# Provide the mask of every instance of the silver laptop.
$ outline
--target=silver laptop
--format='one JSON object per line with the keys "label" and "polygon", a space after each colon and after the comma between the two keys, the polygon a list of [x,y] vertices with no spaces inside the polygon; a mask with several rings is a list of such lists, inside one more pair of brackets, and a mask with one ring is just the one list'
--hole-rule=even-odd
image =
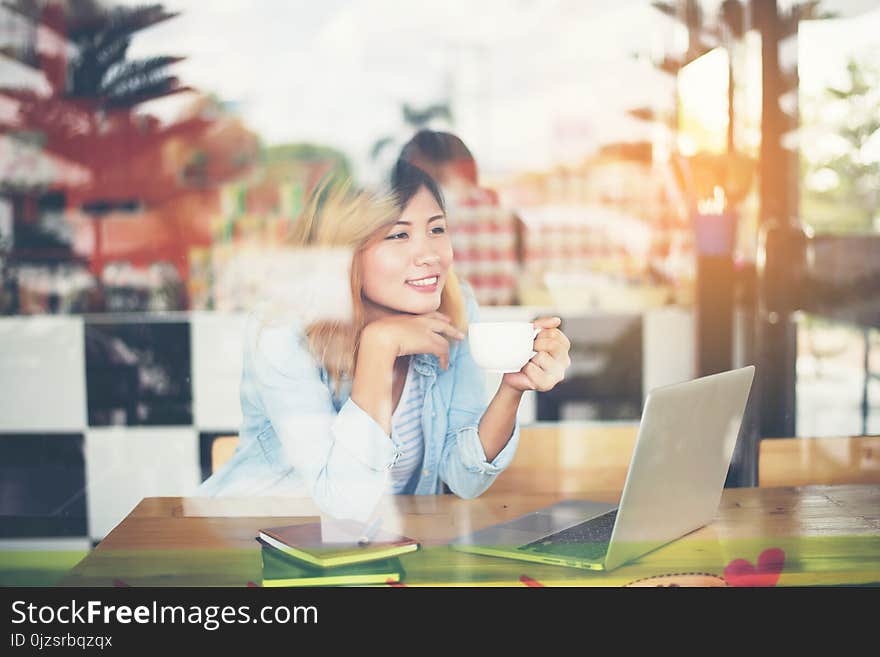
{"label": "silver laptop", "polygon": [[611,570],[711,522],[717,510],[745,411],[755,371],[754,365],[656,389],[650,392],[646,401],[636,443],[619,505],[579,500],[567,500],[515,519],[456,539],[449,545],[454,549],[472,553],[596,570]]}

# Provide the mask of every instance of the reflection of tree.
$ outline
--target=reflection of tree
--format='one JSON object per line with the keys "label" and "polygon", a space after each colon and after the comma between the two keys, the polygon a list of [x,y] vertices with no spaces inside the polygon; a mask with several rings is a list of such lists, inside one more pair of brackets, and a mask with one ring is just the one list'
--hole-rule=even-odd
{"label": "reflection of tree", "polygon": [[[880,61],[850,59],[847,65],[846,85],[842,87],[827,87],[824,97],[814,100],[813,114],[820,108],[836,112],[841,118],[830,125],[836,137],[836,146],[831,153],[819,154],[806,164],[808,192],[814,201],[834,203],[838,207],[849,205],[854,206],[860,215],[850,228],[870,232],[880,204],[880,92]],[[841,228],[840,221],[835,228]]]}
{"label": "reflection of tree", "polygon": [[[69,137],[86,132],[93,133],[118,124],[127,111],[142,102],[186,90],[167,70],[182,57],[160,56],[137,60],[127,60],[127,53],[133,37],[137,32],[176,16],[157,5],[106,8],[95,0],[77,0],[63,4],[18,0],[5,5],[75,48],[76,54],[68,60],[66,47],[32,55],[43,70],[52,89],[50,98],[40,98],[37,94],[6,89],[4,93],[15,96],[22,102],[21,112],[28,127],[54,132],[61,128],[62,134],[52,136]],[[111,110],[127,110],[111,114]]]}
{"label": "reflection of tree", "polygon": [[164,55],[140,59],[127,59],[128,50],[134,36],[142,30],[178,16],[159,4],[109,8],[95,0],[69,0],[63,3],[40,0],[15,0],[4,5],[36,27],[47,31],[58,44],[37,50],[36,41],[18,57],[28,65],[39,68],[49,83],[52,92],[45,96],[31,90],[0,88],[0,93],[19,101],[18,129],[41,135],[45,148],[91,169],[94,184],[77,194],[90,208],[110,210],[108,203],[139,199],[149,203],[161,200],[180,187],[207,188],[243,174],[257,160],[258,140],[212,96],[197,98],[172,124],[162,126],[157,118],[134,109],[144,102],[193,89],[181,85],[168,68],[184,58]]}
{"label": "reflection of tree", "polygon": [[328,146],[310,143],[280,144],[266,149],[265,154],[265,165],[267,178],[276,183],[284,182],[290,178],[292,174],[298,173],[295,168],[301,164],[305,165],[313,164],[319,167],[324,164],[342,178],[350,178],[352,174],[349,159],[343,152]]}
{"label": "reflection of tree", "polygon": [[259,156],[259,141],[256,135],[249,131],[240,118],[229,112],[221,100],[212,95],[198,97],[179,117],[178,122],[169,127],[165,133],[169,138],[164,144],[165,154],[173,164],[172,169],[177,172],[177,182],[185,187],[206,189],[240,177],[254,165]]}
{"label": "reflection of tree", "polygon": [[[29,51],[20,56],[26,64],[41,70],[52,90],[47,96],[28,89],[4,87],[0,92],[18,102],[18,125],[26,131],[42,135],[42,144],[47,150],[84,165],[93,173],[92,196],[105,196],[112,189],[117,200],[140,197],[121,180],[140,155],[156,146],[166,131],[154,117],[135,113],[133,108],[144,102],[188,90],[167,69],[182,57],[160,56],[137,60],[126,58],[134,34],[178,15],[166,12],[160,4],[131,7],[107,7],[96,0],[70,0],[64,3],[32,0],[16,0],[4,6],[25,19],[44,32],[55,46],[37,48],[36,35]],[[199,133],[208,123],[199,119],[187,126]],[[140,189],[149,186],[148,179],[141,176]],[[184,126],[178,125],[173,127],[179,134]]]}
{"label": "reflection of tree", "polygon": [[[3,51],[28,68],[34,89],[12,88],[7,80],[0,81],[0,95],[13,101],[18,115],[0,130],[36,142],[41,149],[90,171],[89,184],[67,187],[61,201],[63,210],[82,209],[91,219],[92,237],[88,263],[93,274],[102,280],[105,261],[123,260],[139,268],[158,260],[173,263],[184,280],[189,247],[210,242],[210,215],[220,203],[216,187],[247,174],[259,157],[259,140],[224,103],[210,96],[196,95],[172,122],[164,123],[141,107],[145,102],[188,91],[169,70],[182,58],[165,55],[141,59],[128,58],[131,41],[140,31],[178,16],[157,4],[115,8],[97,0],[15,0],[4,5],[4,20],[8,18],[25,37]],[[73,211],[66,218],[75,218],[78,231],[88,230]],[[16,248],[23,231],[16,228]]]}
{"label": "reflection of tree", "polygon": [[68,37],[79,49],[78,55],[70,62],[68,94],[72,97],[82,97],[91,99],[105,109],[129,108],[138,103],[179,91],[177,78],[168,74],[167,67],[181,60],[180,57],[161,56],[138,60],[127,60],[126,56],[132,37],[136,32],[177,15],[166,13],[160,4],[135,7],[118,7],[105,11],[97,10],[91,19],[68,30]]}
{"label": "reflection of tree", "polygon": [[[447,101],[429,104],[422,108],[417,108],[407,103],[402,103],[401,110],[404,125],[408,134],[428,127],[433,121],[441,119],[451,123],[453,119],[451,104]],[[371,150],[371,159],[378,160],[388,147],[395,145],[397,141],[397,136],[385,136],[375,142]]]}

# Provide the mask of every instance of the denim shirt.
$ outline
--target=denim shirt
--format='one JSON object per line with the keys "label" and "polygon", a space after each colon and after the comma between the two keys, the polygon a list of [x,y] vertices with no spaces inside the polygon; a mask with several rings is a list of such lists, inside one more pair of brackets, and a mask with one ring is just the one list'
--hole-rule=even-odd
{"label": "denim shirt", "polygon": [[[209,496],[230,495],[310,496],[323,512],[342,518],[366,518],[389,489],[389,469],[400,455],[387,432],[350,398],[351,382],[344,383],[338,396],[327,373],[311,355],[301,326],[260,326],[259,316],[252,312],[247,321],[240,397],[243,416],[238,449],[231,459],[199,487],[197,494]],[[467,339],[451,343],[448,370],[441,370],[438,357],[427,353],[413,356],[412,375],[423,377],[425,394],[421,415],[425,456],[413,491],[417,496],[443,493],[443,484],[461,498],[474,498],[486,490],[513,459],[519,439],[518,421],[507,444],[491,462],[487,460],[477,429],[487,406],[483,371],[473,362]],[[478,307],[471,291],[463,285],[469,323],[478,320]]]}

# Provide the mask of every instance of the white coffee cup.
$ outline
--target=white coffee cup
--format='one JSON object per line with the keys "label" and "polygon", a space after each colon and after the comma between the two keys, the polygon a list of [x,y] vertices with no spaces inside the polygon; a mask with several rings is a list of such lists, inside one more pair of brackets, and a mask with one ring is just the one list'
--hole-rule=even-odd
{"label": "white coffee cup", "polygon": [[479,322],[471,323],[468,328],[468,340],[472,357],[479,366],[487,371],[502,373],[518,372],[536,353],[533,349],[534,340],[541,329],[535,328],[531,322],[523,321],[504,321],[502,322]]}

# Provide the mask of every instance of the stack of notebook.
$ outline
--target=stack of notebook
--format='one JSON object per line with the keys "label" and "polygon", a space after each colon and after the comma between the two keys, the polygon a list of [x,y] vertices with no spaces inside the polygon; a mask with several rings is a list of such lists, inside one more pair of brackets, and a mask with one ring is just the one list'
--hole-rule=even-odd
{"label": "stack of notebook", "polygon": [[381,533],[360,542],[337,537],[333,540],[326,540],[322,535],[321,522],[261,529],[257,538],[262,547],[263,587],[308,586],[341,586],[392,584],[400,582],[405,575],[398,556],[417,550],[420,545],[415,540],[404,536]]}

